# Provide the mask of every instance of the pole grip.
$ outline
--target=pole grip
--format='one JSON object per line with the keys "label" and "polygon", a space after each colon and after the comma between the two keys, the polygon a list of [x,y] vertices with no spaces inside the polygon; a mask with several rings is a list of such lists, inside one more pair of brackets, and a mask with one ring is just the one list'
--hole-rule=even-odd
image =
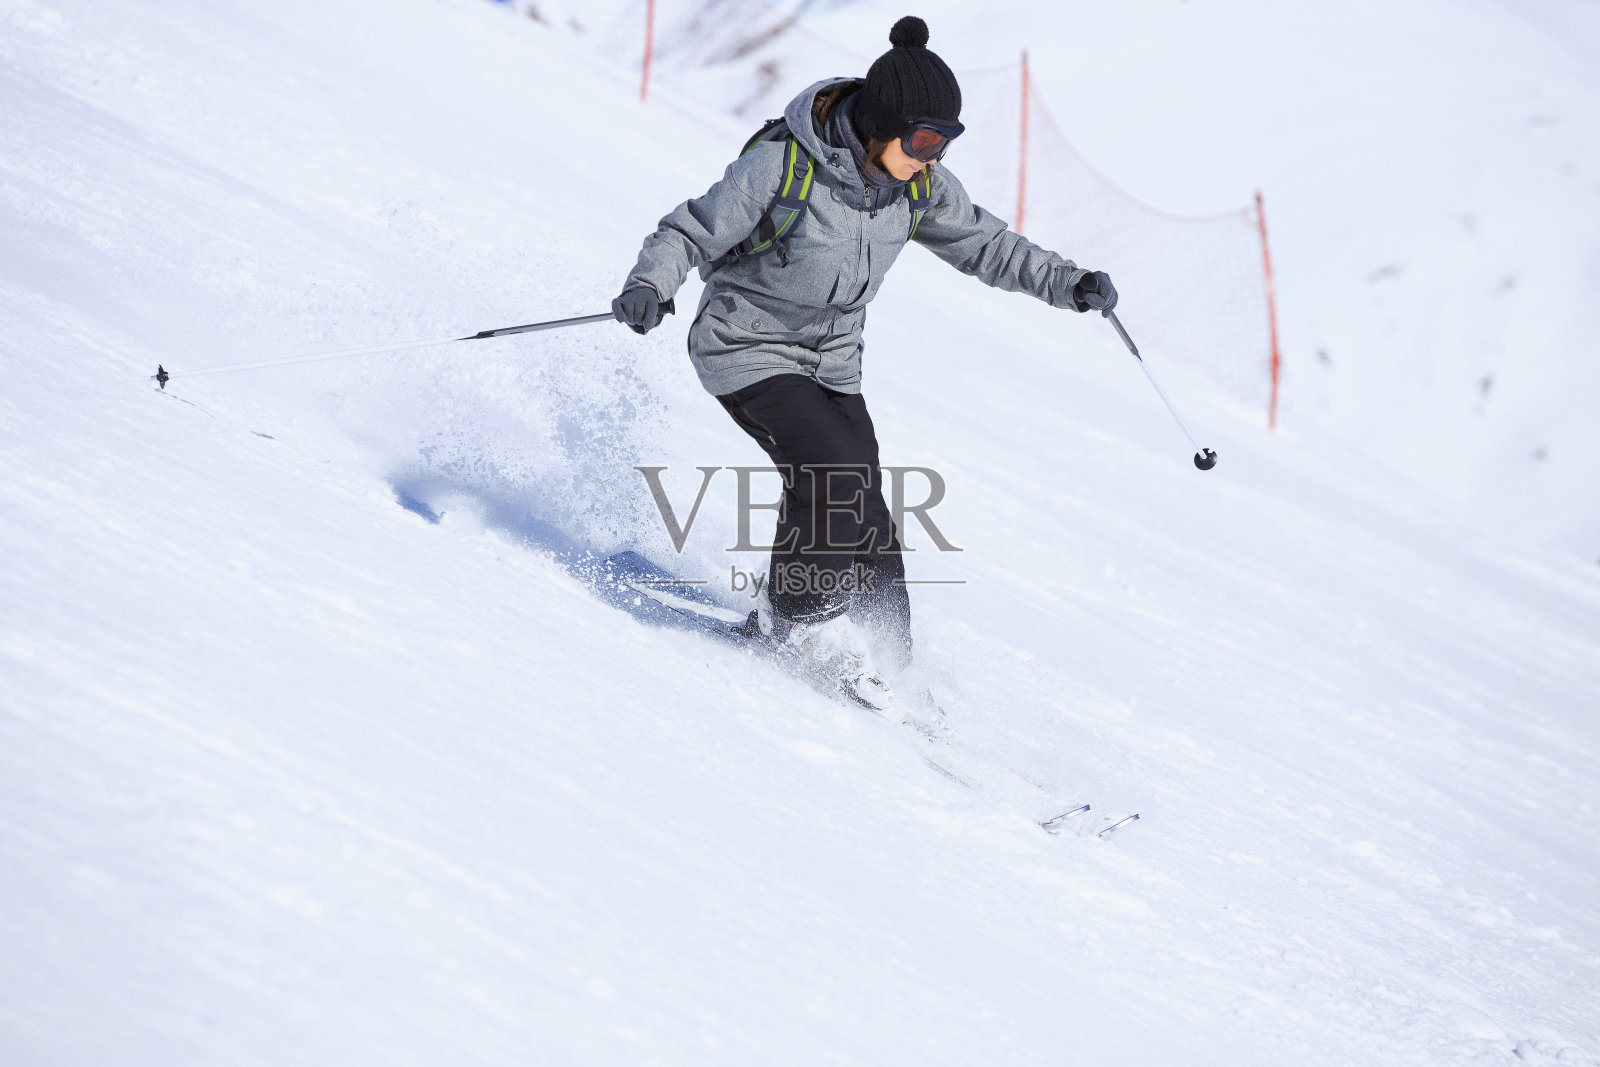
{"label": "pole grip", "polygon": [[1142,363],[1142,358],[1135,344],[1113,311],[1108,310],[1104,314],[1108,318],[1131,353]]}

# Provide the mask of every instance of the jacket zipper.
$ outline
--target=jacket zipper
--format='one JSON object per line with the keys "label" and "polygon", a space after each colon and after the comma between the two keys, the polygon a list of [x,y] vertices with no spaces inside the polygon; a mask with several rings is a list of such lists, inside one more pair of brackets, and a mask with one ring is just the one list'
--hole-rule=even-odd
{"label": "jacket zipper", "polygon": [[[861,278],[861,266],[866,254],[867,243],[865,234],[866,228],[865,222],[857,214],[858,255],[856,267],[856,278]],[[863,190],[863,207],[870,207],[872,194],[870,187]],[[864,282],[856,296],[851,301],[859,299],[859,292],[864,292],[866,284],[870,284],[870,275]],[[851,291],[856,291],[854,284]]]}

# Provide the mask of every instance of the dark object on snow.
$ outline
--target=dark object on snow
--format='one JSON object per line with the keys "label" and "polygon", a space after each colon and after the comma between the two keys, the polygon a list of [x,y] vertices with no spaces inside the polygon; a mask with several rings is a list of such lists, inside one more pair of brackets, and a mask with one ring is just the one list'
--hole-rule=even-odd
{"label": "dark object on snow", "polygon": [[663,303],[652,288],[641,286],[627,289],[612,302],[613,314],[617,321],[627,325],[637,333],[643,335],[660,324],[666,315],[673,312],[673,302],[669,300]]}
{"label": "dark object on snow", "polygon": [[170,378],[169,373],[165,371],[164,366],[158,364],[158,370],[154,378],[158,383],[160,388],[164,390],[165,385]]}
{"label": "dark object on snow", "polygon": [[1155,378],[1148,365],[1143,359],[1131,338],[1114,313],[1108,309],[1104,314],[1108,318],[1127,347],[1139,363],[1150,382],[1157,392],[1196,450],[1194,461],[1195,466],[1202,471],[1213,469],[1218,459],[1214,451],[1200,446],[1170,399]]}
{"label": "dark object on snow", "polygon": [[1073,297],[1079,311],[1097,310],[1104,316],[1109,316],[1117,304],[1118,294],[1108,275],[1102,271],[1090,271],[1080,278],[1074,289]]}
{"label": "dark object on snow", "polygon": [[863,91],[854,116],[857,127],[862,134],[882,140],[896,139],[917,120],[928,120],[954,126],[958,121],[962,103],[960,88],[955,75],[939,56],[926,48],[929,32],[925,21],[908,15],[896,22],[890,33],[891,49],[874,61],[868,71]]}

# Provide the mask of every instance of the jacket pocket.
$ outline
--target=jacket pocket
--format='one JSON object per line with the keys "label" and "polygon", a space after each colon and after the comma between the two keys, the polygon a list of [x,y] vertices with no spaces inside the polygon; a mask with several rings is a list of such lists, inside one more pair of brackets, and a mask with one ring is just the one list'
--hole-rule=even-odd
{"label": "jacket pocket", "polygon": [[767,427],[753,418],[737,398],[739,393],[718,395],[718,400],[740,428],[762,445],[764,449],[770,446],[776,447],[777,442],[775,437]]}

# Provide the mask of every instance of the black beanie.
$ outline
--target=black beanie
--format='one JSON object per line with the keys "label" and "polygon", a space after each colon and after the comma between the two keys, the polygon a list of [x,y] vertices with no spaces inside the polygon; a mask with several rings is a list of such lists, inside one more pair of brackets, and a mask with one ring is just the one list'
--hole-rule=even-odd
{"label": "black beanie", "polygon": [[889,39],[893,47],[871,64],[853,118],[860,133],[886,141],[903,134],[913,119],[926,119],[948,124],[958,122],[961,105],[961,94],[955,75],[939,56],[926,48],[929,32],[926,24],[920,17],[908,16],[898,20],[891,29]]}

